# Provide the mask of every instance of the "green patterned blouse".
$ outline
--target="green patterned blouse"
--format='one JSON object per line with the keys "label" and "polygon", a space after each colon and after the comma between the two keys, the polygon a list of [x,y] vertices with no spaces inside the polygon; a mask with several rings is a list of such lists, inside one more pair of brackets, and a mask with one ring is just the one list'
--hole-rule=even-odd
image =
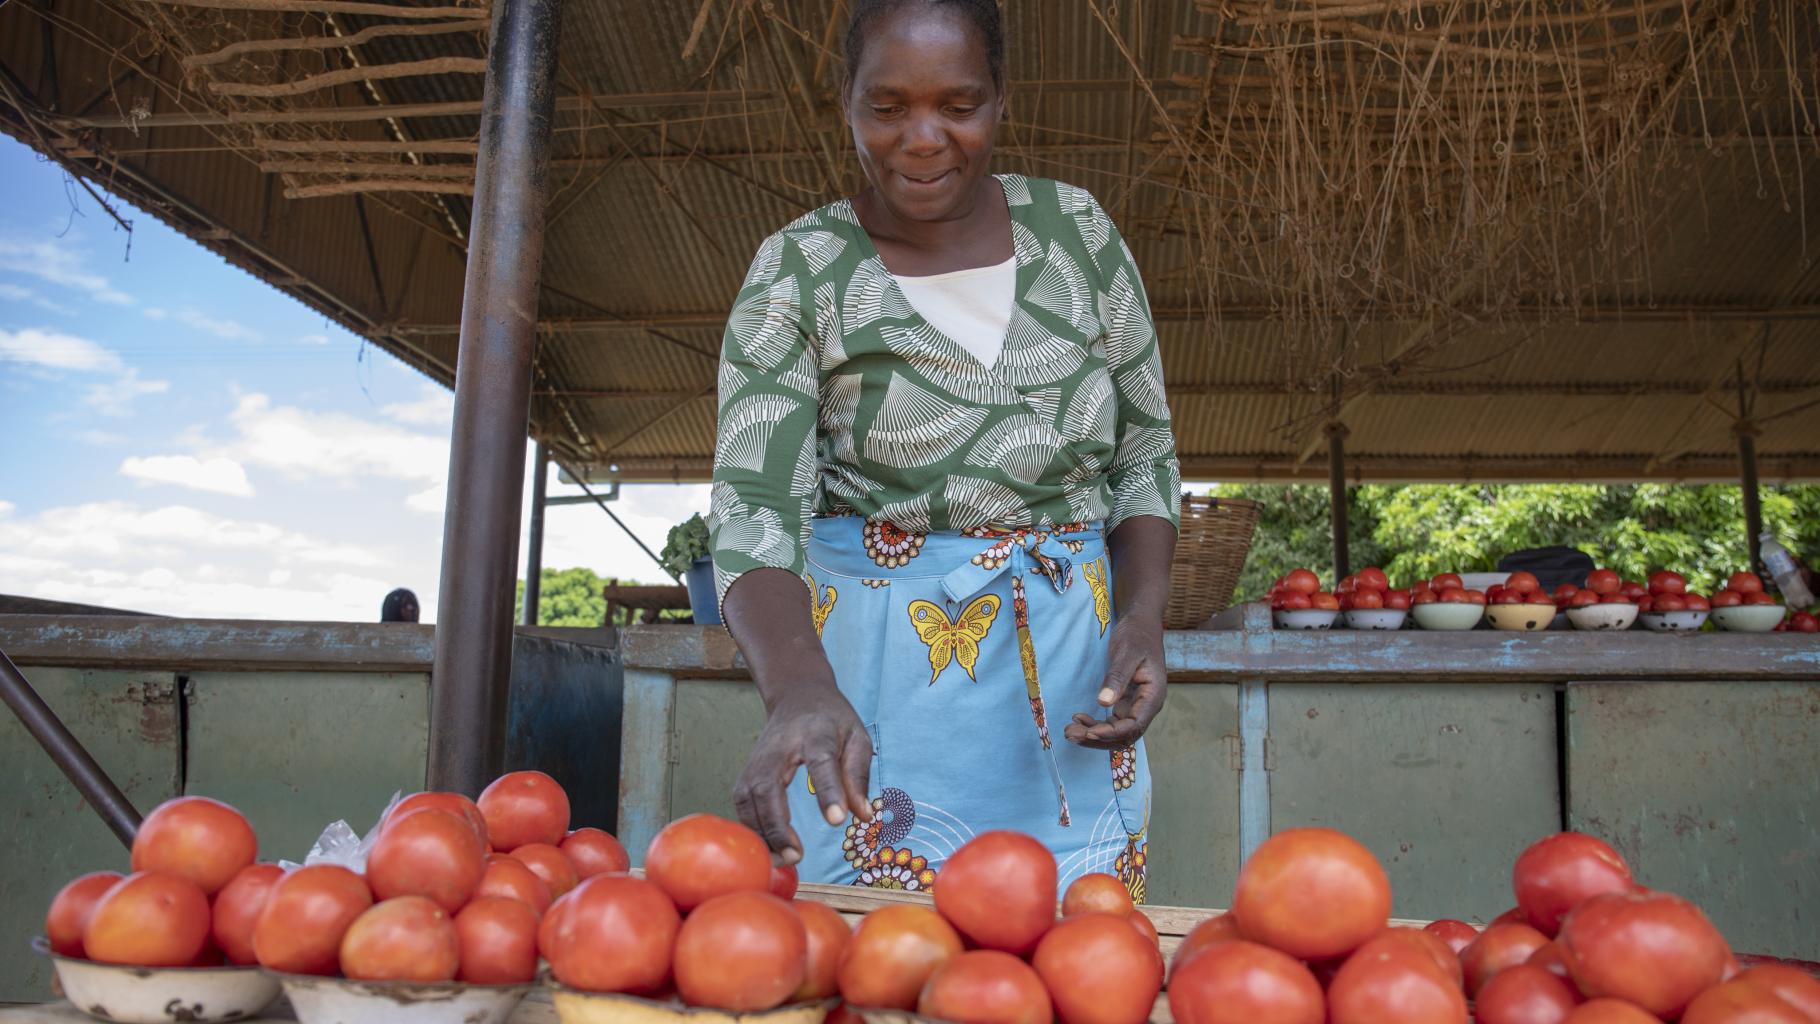
{"label": "green patterned blouse", "polygon": [[856,514],[912,533],[985,527],[1016,528],[1104,520],[1108,531],[1132,516],[1153,515],[1177,522],[1180,477],[1154,328],[1140,275],[1116,227],[1088,191],[1052,180],[999,175],[1012,219],[1017,268],[1015,301],[1001,356],[990,368],[918,316],[900,290],[846,199],[811,212],[763,241],[728,319],[719,372],[719,417],[710,522],[718,594],[753,568],[778,567],[803,575],[812,516]]}

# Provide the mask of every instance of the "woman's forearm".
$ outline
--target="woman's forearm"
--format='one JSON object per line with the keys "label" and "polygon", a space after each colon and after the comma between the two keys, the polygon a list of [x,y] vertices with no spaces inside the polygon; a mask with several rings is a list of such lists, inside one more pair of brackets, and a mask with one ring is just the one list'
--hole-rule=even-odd
{"label": "woman's forearm", "polygon": [[1158,516],[1132,516],[1120,524],[1107,538],[1114,572],[1113,592],[1119,619],[1132,618],[1161,623],[1168,597],[1170,573],[1177,536],[1176,529],[1168,520]]}
{"label": "woman's forearm", "polygon": [[760,568],[741,576],[727,592],[723,606],[727,627],[744,656],[768,712],[790,697],[837,692],[833,670],[813,626],[807,591],[801,579],[784,569]]}

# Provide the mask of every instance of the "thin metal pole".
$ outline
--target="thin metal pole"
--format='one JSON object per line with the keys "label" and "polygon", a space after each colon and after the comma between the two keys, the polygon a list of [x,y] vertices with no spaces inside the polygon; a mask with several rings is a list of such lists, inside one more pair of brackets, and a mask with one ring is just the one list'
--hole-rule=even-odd
{"label": "thin metal pole", "polygon": [[1762,518],[1757,456],[1755,446],[1755,428],[1747,422],[1741,422],[1734,428],[1737,434],[1741,465],[1743,506],[1749,561],[1752,571],[1762,573],[1761,547]]}
{"label": "thin metal pole", "polygon": [[544,523],[549,460],[545,442],[538,441],[535,450],[531,514],[529,528],[527,562],[524,588],[522,625],[536,626],[539,620]]}
{"label": "thin metal pole", "polygon": [[476,181],[464,291],[432,689],[427,780],[432,789],[477,794],[499,771],[503,762],[523,473],[548,182],[547,167],[562,0],[496,0],[481,118]]}
{"label": "thin metal pole", "polygon": [[581,474],[569,468],[570,475],[588,498],[592,499],[627,536],[668,575],[676,582],[681,582],[681,578],[667,567],[659,556],[650,549],[612,510],[605,499],[598,495],[590,489]]}
{"label": "thin metal pole", "polygon": [[129,800],[44,701],[9,657],[0,650],[0,694],[13,713],[123,844],[130,848],[142,817]]}
{"label": "thin metal pole", "polygon": [[1342,423],[1332,422],[1325,428],[1329,439],[1331,523],[1336,581],[1350,574],[1349,535],[1349,511],[1345,475],[1344,442],[1349,432]]}

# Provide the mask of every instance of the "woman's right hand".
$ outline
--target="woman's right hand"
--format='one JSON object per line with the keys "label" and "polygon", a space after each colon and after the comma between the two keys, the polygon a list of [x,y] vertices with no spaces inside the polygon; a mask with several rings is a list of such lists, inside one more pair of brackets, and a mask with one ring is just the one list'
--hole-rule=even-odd
{"label": "woman's right hand", "polygon": [[872,817],[869,794],[869,772],[873,749],[868,732],[849,702],[833,687],[792,687],[768,712],[765,726],[734,789],[734,801],[740,820],[763,836],[777,862],[788,865],[802,860],[802,841],[790,821],[787,789],[800,769],[805,767],[829,828],[843,824],[849,812],[868,822]]}

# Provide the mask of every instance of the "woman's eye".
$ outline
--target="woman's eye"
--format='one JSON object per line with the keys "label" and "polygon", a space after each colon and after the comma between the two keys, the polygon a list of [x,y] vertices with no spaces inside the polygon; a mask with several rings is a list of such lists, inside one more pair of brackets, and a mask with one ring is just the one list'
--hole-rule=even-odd
{"label": "woman's eye", "polygon": [[972,115],[978,108],[975,106],[949,106],[948,111],[952,116],[963,117]]}
{"label": "woman's eye", "polygon": [[894,116],[901,112],[902,108],[897,106],[880,106],[874,105],[872,109],[875,115],[882,118]]}

